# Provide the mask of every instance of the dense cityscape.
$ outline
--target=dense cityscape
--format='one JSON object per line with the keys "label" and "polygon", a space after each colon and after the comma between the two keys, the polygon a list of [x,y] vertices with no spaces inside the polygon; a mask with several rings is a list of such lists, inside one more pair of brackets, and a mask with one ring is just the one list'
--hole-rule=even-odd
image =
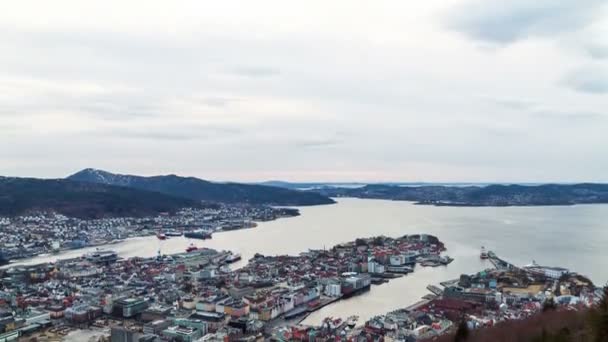
{"label": "dense cityscape", "polygon": [[608,0],[318,0],[296,1],[274,0],[90,0],[4,1],[0,15],[0,342],[608,342],[608,67]]}
{"label": "dense cityscape", "polygon": [[225,204],[218,203],[206,208],[184,208],[174,214],[162,213],[153,217],[113,217],[89,220],[75,218],[52,212],[13,217],[0,217],[0,263],[6,263],[10,260],[25,258],[48,253],[57,253],[63,250],[95,246],[118,242],[131,237],[141,236],[175,234],[181,235],[188,232],[203,231],[210,235],[214,232],[255,227],[256,223],[286,217],[299,216],[298,209],[276,208],[264,206]]}
{"label": "dense cityscape", "polygon": [[519,268],[483,249],[479,257],[488,260],[490,268],[452,280],[448,279],[439,286],[428,284],[429,294],[409,307],[375,317],[366,322],[358,322],[357,317],[327,317],[320,326],[300,325],[307,315],[327,305],[350,298],[398,277],[403,277],[421,267],[448,267],[453,259],[445,255],[446,247],[437,237],[421,234],[393,238],[381,236],[360,239],[321,250],[307,250],[296,256],[267,256],[256,254],[243,268],[233,269],[229,266],[241,257],[237,254],[204,248],[172,255],[159,254],[155,257],[122,259],[112,250],[100,250],[75,258],[37,265],[8,267],[2,270],[0,299],[3,312],[0,322],[0,339],[8,341],[21,337],[34,337],[41,341],[54,339],[104,341],[242,341],[274,340],[407,341],[425,340],[452,332],[463,318],[472,330],[511,320],[522,320],[539,312],[550,300],[554,305],[573,308],[589,308],[601,298],[601,292],[586,278],[563,268],[545,267],[534,264]]}

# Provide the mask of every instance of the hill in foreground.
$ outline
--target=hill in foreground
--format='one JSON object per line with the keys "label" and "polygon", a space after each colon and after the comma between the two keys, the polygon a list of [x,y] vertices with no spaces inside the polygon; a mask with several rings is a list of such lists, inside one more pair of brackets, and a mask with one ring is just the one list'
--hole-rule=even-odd
{"label": "hill in foreground", "polygon": [[13,216],[45,211],[51,211],[63,214],[67,216],[88,219],[106,217],[140,217],[157,214],[163,212],[174,212],[184,207],[195,207],[200,206],[200,202],[188,199],[174,197],[159,193],[144,191],[123,187],[58,179],[8,178],[0,177],[0,216]]}
{"label": "hill in foreground", "polygon": [[332,199],[317,193],[300,191],[270,186],[250,184],[230,183],[216,183],[192,177],[182,177],[174,175],[145,177],[141,176],[116,174],[100,170],[86,169],[66,178],[70,180],[85,182],[120,186],[149,191],[153,191],[173,196],[196,200],[212,202],[257,204],[287,206],[299,206],[329,204],[335,203]]}

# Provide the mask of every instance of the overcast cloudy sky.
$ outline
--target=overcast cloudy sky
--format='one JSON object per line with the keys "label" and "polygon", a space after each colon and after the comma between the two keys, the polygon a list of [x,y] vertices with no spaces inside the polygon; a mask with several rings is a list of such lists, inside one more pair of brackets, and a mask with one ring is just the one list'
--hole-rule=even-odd
{"label": "overcast cloudy sky", "polygon": [[5,4],[0,12],[0,175],[14,176],[62,177],[86,167],[146,175],[174,173],[216,180],[255,181],[273,179],[297,180],[426,181],[608,181],[608,2],[604,0],[481,0],[359,1],[353,0],[257,1],[18,1]]}

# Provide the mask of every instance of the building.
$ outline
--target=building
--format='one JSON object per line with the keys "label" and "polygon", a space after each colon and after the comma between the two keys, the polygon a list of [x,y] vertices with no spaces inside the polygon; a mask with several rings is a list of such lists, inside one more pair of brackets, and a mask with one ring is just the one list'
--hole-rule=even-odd
{"label": "building", "polygon": [[140,332],[124,327],[119,326],[111,327],[111,331],[110,340],[112,342],[138,342],[142,335]]}
{"label": "building", "polygon": [[167,329],[168,328],[174,324],[169,320],[166,320],[162,319],[161,320],[157,320],[152,322],[146,323],[143,327],[143,333],[148,334],[161,335],[163,330]]}
{"label": "building", "polygon": [[89,322],[99,317],[102,313],[101,308],[97,307],[90,306],[85,304],[79,304],[81,305],[76,305],[66,309],[64,313],[66,319],[73,323],[84,323]]}
{"label": "building", "polygon": [[385,266],[379,263],[374,260],[372,260],[368,262],[368,272],[374,274],[381,274],[385,272]]}
{"label": "building", "polygon": [[135,316],[145,311],[149,307],[149,302],[142,298],[128,298],[126,299],[122,299],[115,302],[113,308],[113,315],[120,316],[126,318],[130,318]]}
{"label": "building", "polygon": [[324,294],[329,297],[340,297],[342,294],[341,286],[339,282],[331,282],[333,283],[328,283],[325,288]]}
{"label": "building", "polygon": [[198,329],[189,327],[172,326],[162,332],[162,335],[168,339],[183,342],[191,342],[197,340],[203,336],[202,332]]}

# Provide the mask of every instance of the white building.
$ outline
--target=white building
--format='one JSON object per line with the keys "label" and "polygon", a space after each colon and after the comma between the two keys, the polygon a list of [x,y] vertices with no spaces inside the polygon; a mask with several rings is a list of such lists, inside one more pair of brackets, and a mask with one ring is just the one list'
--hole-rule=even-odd
{"label": "white building", "polygon": [[341,294],[341,285],[338,283],[330,283],[325,287],[325,291],[324,292],[326,296],[333,297],[339,297]]}

